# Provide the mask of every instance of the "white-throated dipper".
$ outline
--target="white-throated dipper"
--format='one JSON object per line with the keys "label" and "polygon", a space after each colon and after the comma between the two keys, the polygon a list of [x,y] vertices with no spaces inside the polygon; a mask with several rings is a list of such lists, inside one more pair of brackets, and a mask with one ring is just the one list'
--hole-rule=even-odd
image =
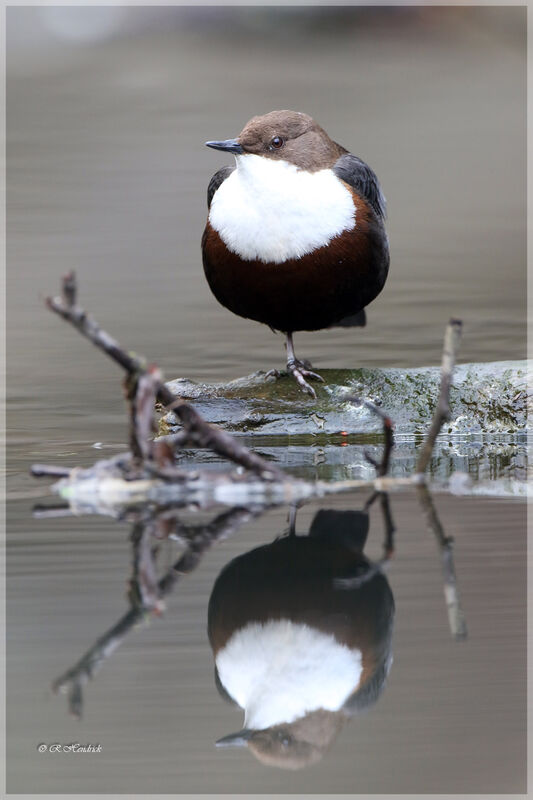
{"label": "white-throated dipper", "polygon": [[221,696],[245,710],[245,728],[216,742],[219,747],[245,747],[265,764],[292,769],[302,768],[321,759],[347,720],[370,707],[381,696],[392,661],[391,645],[394,620],[394,599],[385,575],[363,554],[369,527],[368,512],[320,509],[312,521],[309,536],[289,535],[237,557],[222,570],[213,588],[208,608],[208,634],[215,658],[215,680]]}
{"label": "white-throated dipper", "polygon": [[226,166],[216,172],[208,186],[208,218],[202,241],[203,264],[209,286],[219,302],[237,315],[264,323],[286,335],[287,368],[305,392],[316,395],[306,378],[322,380],[320,376],[308,369],[309,364],[295,358],[292,337],[295,331],[320,329],[336,326],[364,326],[366,319],[364,309],[383,289],[389,266],[389,247],[384,225],[385,201],[376,175],[367,164],[338,144],[307,114],[282,109],[251,118],[236,139],[206,142],[207,146],[234,154],[237,167]]}

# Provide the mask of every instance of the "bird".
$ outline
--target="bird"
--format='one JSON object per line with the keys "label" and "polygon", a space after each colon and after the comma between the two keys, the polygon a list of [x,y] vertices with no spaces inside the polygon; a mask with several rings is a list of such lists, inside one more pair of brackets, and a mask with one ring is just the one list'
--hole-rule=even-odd
{"label": "bird", "polygon": [[245,728],[217,740],[217,747],[244,747],[263,763],[280,768],[298,769],[317,762],[323,757],[347,721],[375,703],[383,691],[392,661],[392,637],[395,601],[384,573],[362,553],[369,529],[368,511],[320,509],[312,520],[308,536],[292,533],[236,557],[221,571],[213,587],[208,606],[208,635],[215,660],[215,684],[222,697],[245,712]]}
{"label": "bird", "polygon": [[283,332],[286,338],[287,370],[304,392],[316,398],[316,392],[306,379],[323,381],[307,361],[295,358],[293,336],[296,331],[314,331],[336,326],[353,327],[366,325],[365,307],[383,290],[389,268],[389,244],[385,228],[386,202],[376,174],[366,163],[337,143],[306,113],[287,110],[276,110],[250,119],[236,138],[206,142],[206,146],[235,156],[235,165],[222,167],[211,178],[207,190],[208,216],[201,244],[204,271],[209,286],[218,302],[237,315],[268,325],[275,332]]}

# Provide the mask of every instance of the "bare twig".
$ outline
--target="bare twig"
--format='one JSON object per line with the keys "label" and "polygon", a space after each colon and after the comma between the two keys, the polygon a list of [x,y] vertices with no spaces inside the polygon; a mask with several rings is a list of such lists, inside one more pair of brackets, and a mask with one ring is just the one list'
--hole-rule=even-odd
{"label": "bare twig", "polygon": [[[196,446],[209,448],[218,454],[256,473],[269,480],[282,477],[283,473],[277,466],[268,462],[239,443],[227,433],[206,422],[192,407],[173,394],[160,379],[154,382],[156,396],[159,401],[176,415],[186,430],[191,442]],[[70,323],[83,335],[116,362],[131,375],[146,375],[147,369],[145,361],[134,354],[126,352],[108,333],[101,329],[97,322],[80,307],[76,303],[76,285],[74,273],[70,273],[63,280],[63,297],[46,298],[46,304],[49,309]]]}
{"label": "bare twig", "polygon": [[70,307],[74,306],[76,299],[76,293],[77,289],[75,272],[72,270],[62,277],[62,296],[65,306]]}
{"label": "bare twig", "polygon": [[125,394],[129,403],[130,421],[130,449],[135,460],[140,465],[152,457],[153,436],[155,432],[154,415],[154,409],[157,386],[162,380],[161,372],[152,365],[139,374],[129,372],[124,382]]}
{"label": "bare twig", "polygon": [[171,447],[178,449],[184,448],[188,445],[190,441],[188,433],[186,430],[181,430],[176,433],[168,434],[157,437],[157,442],[167,443]]}
{"label": "bare twig", "polygon": [[[194,446],[210,449],[216,453],[258,474],[263,478],[269,480],[287,480],[287,476],[275,464],[268,462],[239,443],[234,437],[213,425],[209,424],[189,405],[174,396],[173,401],[166,403],[168,409],[174,412],[188,432],[190,441]],[[157,396],[161,399],[159,392]]]}
{"label": "bare twig", "polygon": [[[451,320],[446,330],[442,362],[440,395],[433,420],[418,460],[416,473],[408,478],[392,478],[387,476],[394,439],[392,420],[375,404],[355,396],[347,396],[345,400],[364,405],[382,419],[385,442],[381,462],[365,453],[367,460],[374,465],[378,476],[373,480],[349,480],[329,484],[318,481],[311,485],[293,478],[242,445],[231,435],[206,422],[193,408],[171,392],[154,367],[148,368],[143,359],[125,350],[76,304],[75,274],[71,273],[63,279],[63,297],[46,300],[48,307],[66,320],[125,369],[129,379],[132,425],[131,444],[134,458],[123,459],[118,473],[107,474],[104,463],[99,476],[102,481],[107,477],[115,479],[115,494],[119,491],[127,505],[129,495],[126,487],[119,485],[121,476],[126,483],[133,477],[142,477],[144,484],[133,487],[137,503],[143,491],[156,493],[163,483],[181,485],[182,494],[189,489],[197,496],[224,481],[232,483],[233,477],[200,473],[194,477],[175,468],[172,447],[205,447],[273,483],[281,502],[298,502],[305,497],[322,496],[369,487],[380,492],[415,486],[425,480],[424,474],[442,422],[449,414],[449,389],[461,328],[460,320]],[[183,427],[179,433],[148,443],[151,431],[151,409],[153,395],[179,418]],[[44,465],[35,465],[32,474],[76,479],[73,471]],[[242,493],[239,500],[231,499],[233,503],[250,502],[258,488],[251,483],[247,486],[251,494],[245,500],[246,486],[241,484]],[[142,476],[134,471],[144,467]]]}
{"label": "bare twig", "polygon": [[452,376],[455,364],[456,355],[461,337],[462,327],[462,321],[455,319],[450,319],[445,332],[441,369],[441,380],[439,397],[431,425],[420,451],[416,467],[416,473],[424,473],[429,463],[436,439],[444,421],[450,418],[449,397]]}

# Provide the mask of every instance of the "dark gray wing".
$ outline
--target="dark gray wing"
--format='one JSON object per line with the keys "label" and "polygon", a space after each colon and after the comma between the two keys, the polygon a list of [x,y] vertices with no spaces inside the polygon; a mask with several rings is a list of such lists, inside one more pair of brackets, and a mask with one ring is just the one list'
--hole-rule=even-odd
{"label": "dark gray wing", "polygon": [[384,219],[386,215],[386,201],[382,191],[377,177],[371,168],[362,160],[350,153],[346,153],[338,159],[333,167],[333,171],[337,177],[343,180],[365,198],[380,218]]}
{"label": "dark gray wing", "polygon": [[387,678],[392,662],[392,657],[389,652],[367,684],[350,696],[345,702],[342,708],[343,712],[348,718],[367,710],[377,702],[385,687]]}
{"label": "dark gray wing", "polygon": [[235,167],[225,166],[218,170],[211,179],[208,186],[207,194],[208,210],[210,207],[213,196],[225,179],[234,171]]}
{"label": "dark gray wing", "polygon": [[366,327],[366,313],[364,308],[362,310],[352,315],[343,318],[330,327]]}

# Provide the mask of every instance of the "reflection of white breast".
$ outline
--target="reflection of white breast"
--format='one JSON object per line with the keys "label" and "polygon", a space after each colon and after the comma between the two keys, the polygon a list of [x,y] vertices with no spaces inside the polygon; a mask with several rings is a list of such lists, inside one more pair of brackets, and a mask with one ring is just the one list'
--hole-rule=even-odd
{"label": "reflection of white breast", "polygon": [[337,711],[358,685],[362,671],[361,653],[337,642],[333,636],[287,620],[250,624],[235,633],[217,654],[216,663],[221,682],[229,693],[245,711],[245,727],[263,729],[282,722],[289,723],[316,709]]}
{"label": "reflection of white breast", "polygon": [[209,215],[210,224],[220,235],[228,249],[247,260],[257,259],[266,262],[281,263],[290,258],[298,258],[328,243],[332,238],[353,227],[355,223],[355,209],[352,195],[343,183],[328,169],[310,173],[284,161],[279,161],[251,154],[236,157],[237,168],[221,185],[213,197]]}

